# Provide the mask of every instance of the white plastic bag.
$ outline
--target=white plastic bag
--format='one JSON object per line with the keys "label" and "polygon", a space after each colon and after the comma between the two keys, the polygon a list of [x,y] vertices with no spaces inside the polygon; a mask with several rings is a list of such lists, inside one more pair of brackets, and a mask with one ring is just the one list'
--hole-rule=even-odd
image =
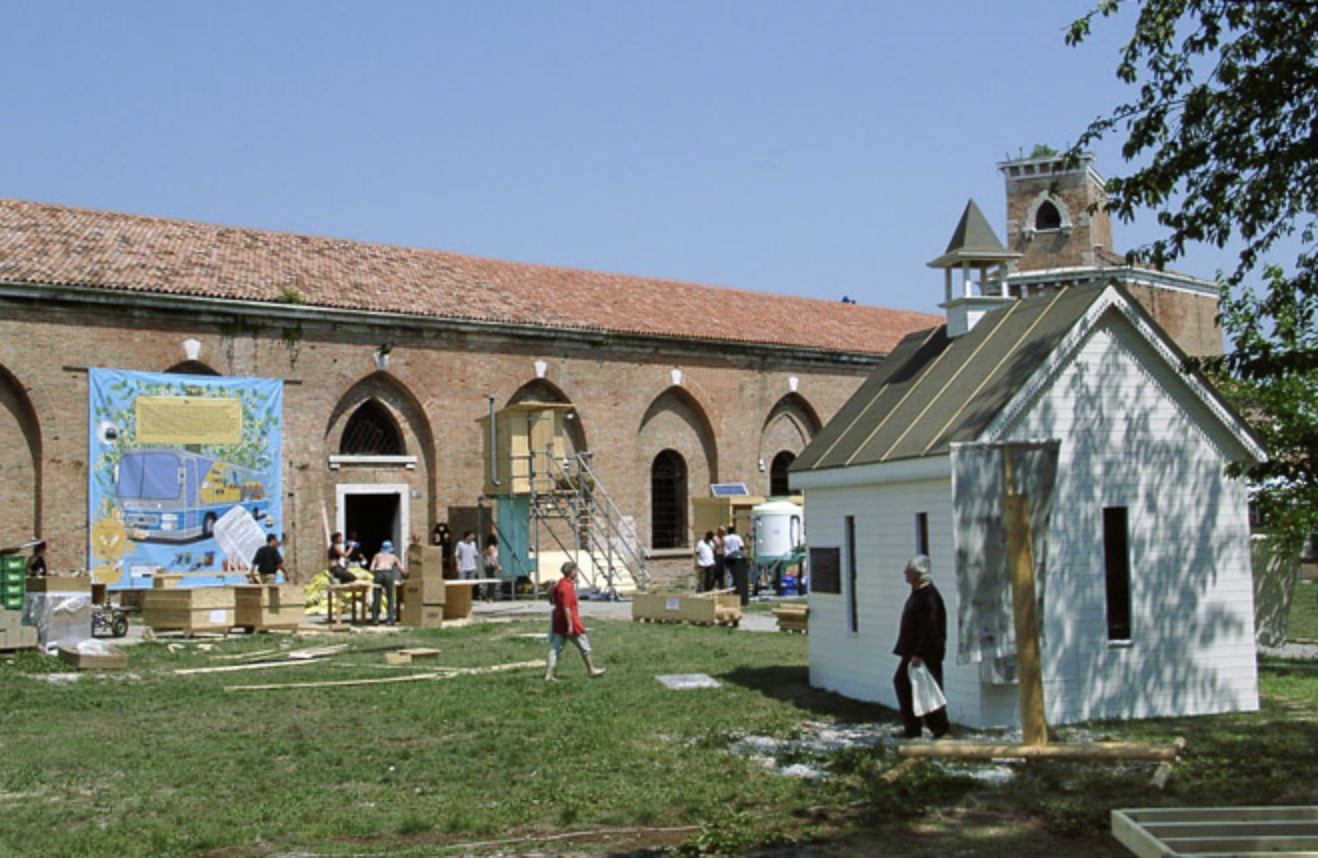
{"label": "white plastic bag", "polygon": [[912,687],[912,700],[913,712],[917,717],[921,717],[946,706],[946,698],[934,679],[922,663],[919,667],[911,663],[908,667],[908,673]]}

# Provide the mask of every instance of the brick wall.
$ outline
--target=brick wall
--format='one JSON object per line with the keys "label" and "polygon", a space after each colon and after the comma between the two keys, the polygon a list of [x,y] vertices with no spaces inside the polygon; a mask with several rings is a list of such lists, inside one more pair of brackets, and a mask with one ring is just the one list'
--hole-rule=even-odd
{"label": "brick wall", "polygon": [[[798,454],[808,438],[783,426],[784,415],[810,414],[825,423],[873,368],[874,361],[741,346],[729,348],[622,338],[593,343],[571,336],[418,326],[363,318],[356,323],[325,322],[301,307],[282,317],[280,309],[264,308],[261,317],[211,308],[186,311],[114,301],[94,305],[67,299],[35,303],[17,298],[0,300],[0,499],[8,513],[0,522],[0,546],[12,545],[37,533],[52,540],[51,563],[54,569],[84,568],[87,522],[88,366],[162,372],[185,362],[184,340],[200,342],[197,362],[223,375],[284,379],[285,552],[295,576],[305,579],[324,565],[323,515],[335,525],[336,485],[382,483],[406,486],[409,533],[425,537],[434,522],[476,504],[483,486],[483,435],[478,421],[488,413],[490,395],[501,408],[525,385],[551,385],[575,406],[576,434],[593,451],[599,479],[624,514],[634,515],[643,541],[649,538],[649,467],[659,451],[671,447],[686,458],[691,495],[705,496],[708,481],[743,481],[757,494],[768,493],[768,474],[757,467],[785,448]],[[399,424],[407,454],[416,456],[416,467],[329,467],[347,420],[362,401],[378,399]],[[376,351],[385,342],[393,344],[386,371],[377,370]],[[544,380],[537,379],[536,361],[544,362]]]}

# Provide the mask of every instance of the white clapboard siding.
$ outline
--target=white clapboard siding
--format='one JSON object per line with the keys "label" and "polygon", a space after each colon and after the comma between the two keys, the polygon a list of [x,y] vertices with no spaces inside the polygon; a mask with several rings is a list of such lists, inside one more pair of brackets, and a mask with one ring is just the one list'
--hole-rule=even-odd
{"label": "white clapboard siding", "polygon": [[[1136,718],[1253,710],[1258,708],[1247,499],[1244,483],[1224,477],[1224,465],[1245,455],[1238,440],[1187,388],[1184,380],[1118,312],[1109,312],[1043,385],[1030,388],[1033,398],[999,437],[984,440],[1058,438],[1062,440],[1051,533],[1043,624],[1044,692],[1049,723],[1059,724],[1098,718]],[[840,487],[813,484],[806,496],[810,546],[845,546],[843,523],[848,514],[856,519],[859,630],[847,630],[847,595],[810,594],[810,666],[813,685],[856,698],[896,706],[891,680],[898,661],[891,653],[907,588],[900,572],[915,549],[915,512],[928,512],[934,576],[949,610],[949,643],[945,672],[950,715],[955,722],[980,728],[1019,725],[1018,687],[983,683],[977,665],[956,665],[956,587],[952,572],[950,479]],[[1128,508],[1133,630],[1130,641],[1108,641],[1102,509],[1118,505]]]}

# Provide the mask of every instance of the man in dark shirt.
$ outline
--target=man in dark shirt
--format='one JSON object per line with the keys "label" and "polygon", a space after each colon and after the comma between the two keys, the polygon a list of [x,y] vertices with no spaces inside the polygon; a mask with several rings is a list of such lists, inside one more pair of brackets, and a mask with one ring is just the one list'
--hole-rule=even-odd
{"label": "man in dark shirt", "polygon": [[912,688],[908,667],[923,665],[933,677],[941,690],[943,686],[943,664],[946,640],[946,609],[940,594],[932,582],[930,559],[924,554],[914,556],[905,568],[904,575],[912,590],[903,608],[898,639],[893,652],[902,658],[893,679],[903,721],[904,735],[908,738],[920,738],[924,724],[928,726],[936,740],[947,733],[949,725],[946,707],[930,712],[922,718],[914,714],[912,702]]}
{"label": "man in dark shirt", "polygon": [[274,534],[268,534],[266,544],[258,549],[252,560],[252,568],[248,575],[250,583],[273,583],[278,572],[284,570],[284,561],[278,547],[280,539]]}

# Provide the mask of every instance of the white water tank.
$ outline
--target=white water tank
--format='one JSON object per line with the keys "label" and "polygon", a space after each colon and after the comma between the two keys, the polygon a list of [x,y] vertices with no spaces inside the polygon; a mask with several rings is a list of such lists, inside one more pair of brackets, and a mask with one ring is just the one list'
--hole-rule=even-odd
{"label": "white water tank", "polygon": [[799,505],[787,500],[774,500],[755,506],[751,511],[755,538],[754,551],[756,558],[769,558],[785,556],[794,552],[804,542],[803,510]]}

